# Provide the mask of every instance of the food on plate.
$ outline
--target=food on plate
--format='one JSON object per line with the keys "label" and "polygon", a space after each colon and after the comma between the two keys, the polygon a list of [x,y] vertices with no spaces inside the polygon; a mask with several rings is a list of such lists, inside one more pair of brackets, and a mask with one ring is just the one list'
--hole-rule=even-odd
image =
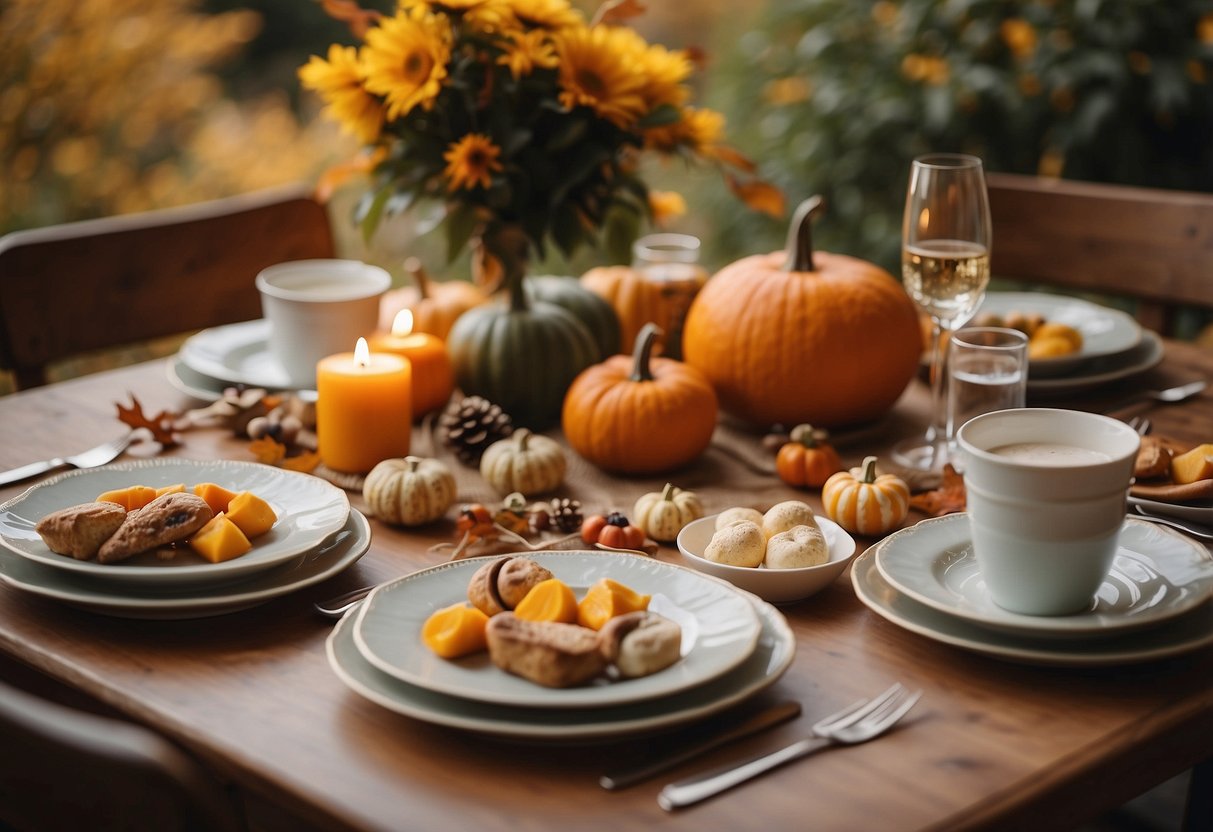
{"label": "food on plate", "polygon": [[613,618],[600,631],[601,649],[606,660],[614,665],[622,678],[637,678],[650,675],[674,664],[681,657],[681,628],[677,623],[656,613],[645,610],[633,612]]}
{"label": "food on plate", "polygon": [[823,564],[829,560],[828,545],[823,534],[818,526],[799,525],[773,536],[767,542],[764,563],[770,569],[785,569],[809,567]]}
{"label": "food on plate", "polygon": [[865,535],[880,535],[896,529],[908,515],[910,494],[907,482],[892,474],[877,474],[876,456],[865,457],[862,467],[834,474],[823,487],[822,500],[826,515],[849,532]]}
{"label": "food on plate", "polygon": [[422,628],[422,640],[433,652],[443,658],[454,659],[482,651],[487,647],[486,629],[489,619],[482,611],[462,601],[436,611],[427,618]]}
{"label": "food on plate", "polygon": [[514,614],[520,618],[533,621],[554,621],[564,623],[576,623],[578,614],[578,602],[572,589],[557,578],[550,578],[535,585],[517,605],[514,609]]}
{"label": "food on plate", "polygon": [[201,556],[212,563],[220,563],[240,556],[251,550],[252,544],[241,528],[225,514],[221,513],[216,515],[192,536],[188,541],[191,548]]}
{"label": "food on plate", "polygon": [[157,497],[156,489],[141,485],[134,485],[125,488],[107,491],[97,497],[95,501],[114,503],[123,507],[128,512],[145,506]]}
{"label": "food on plate", "polygon": [[810,506],[800,501],[791,500],[778,503],[767,510],[763,516],[762,529],[765,539],[769,539],[775,535],[789,530],[797,526],[817,526],[816,518]]}
{"label": "food on plate", "polygon": [[657,541],[668,542],[675,540],[678,534],[685,525],[703,516],[703,507],[696,492],[681,490],[668,482],[660,492],[650,492],[643,495],[637,500],[633,510],[636,525],[647,535]]}
{"label": "food on plate", "polygon": [[974,317],[971,326],[1009,328],[1019,330],[1030,337],[1045,321],[1044,317],[1038,313],[1027,313],[1016,310],[1012,310],[1003,315],[992,312],[983,312]]}
{"label": "food on plate", "polygon": [[1012,310],[1004,315],[990,312],[982,313],[973,319],[972,326],[1004,327],[1019,330],[1029,337],[1028,354],[1031,359],[1043,359],[1059,357],[1076,353],[1083,348],[1083,335],[1074,327],[1055,321],[1048,321],[1039,314]]}
{"label": "food on plate", "polygon": [[577,622],[582,626],[597,631],[613,618],[627,613],[646,609],[651,599],[649,595],[641,594],[620,583],[608,578],[602,578],[591,586],[578,605]]}
{"label": "food on plate", "polygon": [[169,493],[178,493],[186,491],[184,483],[178,483],[160,487],[155,489],[156,497]]}
{"label": "food on plate", "polygon": [[206,501],[194,494],[181,492],[167,494],[153,500],[141,509],[128,512],[122,524],[99,548],[96,558],[102,563],[115,563],[147,550],[160,546],[183,541],[206,524],[215,515]]}
{"label": "food on plate", "polygon": [[527,558],[506,556],[489,561],[476,570],[468,584],[468,600],[478,609],[489,617],[514,608],[534,586],[553,577],[551,572],[536,562]]}
{"label": "food on plate", "polygon": [[1174,456],[1171,462],[1171,472],[1173,483],[1180,485],[1184,485],[1207,479],[1213,478],[1213,443],[1204,443],[1184,453]]}
{"label": "food on plate", "polygon": [[1181,451],[1173,441],[1156,435],[1148,435],[1141,438],[1139,450],[1135,460],[1133,475],[1136,479],[1153,479],[1169,476],[1171,472],[1171,463],[1174,456]]}
{"label": "food on plate", "polygon": [[62,509],[47,515],[38,522],[35,529],[51,551],[81,560],[87,560],[93,558],[103,543],[112,536],[123,523],[128,511],[119,504],[107,501],[82,504]]}
{"label": "food on plate", "polygon": [[802,423],[792,430],[788,441],[780,447],[776,457],[776,471],[781,480],[790,485],[798,487],[820,488],[829,476],[843,468],[839,455],[828,441],[828,432]]}
{"label": "food on plate", "polygon": [[214,483],[207,482],[196,484],[192,489],[195,494],[203,498],[216,514],[226,511],[231,500],[235,497],[237,493]]}
{"label": "food on plate", "polygon": [[732,507],[720,513],[716,518],[714,528],[718,530],[741,521],[750,521],[761,528],[763,520],[763,513],[757,509],[746,507]]}
{"label": "food on plate", "polygon": [[766,539],[759,525],[749,520],[740,520],[715,531],[705,550],[704,556],[707,560],[731,566],[758,567],[765,557]]}
{"label": "food on plate", "polygon": [[563,688],[581,684],[601,674],[608,665],[600,647],[599,633],[575,624],[529,621],[519,618],[510,612],[504,612],[490,618],[486,627],[486,637],[490,658],[497,667],[546,687]]}
{"label": "food on plate", "polygon": [[247,490],[236,495],[230,502],[225,514],[249,539],[261,536],[270,530],[277,521],[276,514],[266,501]]}

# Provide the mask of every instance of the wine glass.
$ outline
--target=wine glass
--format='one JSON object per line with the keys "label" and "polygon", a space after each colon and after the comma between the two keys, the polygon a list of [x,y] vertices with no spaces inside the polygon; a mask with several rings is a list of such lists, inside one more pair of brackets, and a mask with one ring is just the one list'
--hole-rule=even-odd
{"label": "wine glass", "polygon": [[984,297],[990,274],[991,219],[983,167],[980,158],[959,154],[933,154],[913,159],[903,222],[902,281],[913,302],[932,320],[930,383],[932,394],[932,420],[924,436],[905,441],[894,447],[893,458],[907,467],[923,470],[940,469],[947,460],[948,446],[945,400],[947,350],[951,334],[973,316]]}

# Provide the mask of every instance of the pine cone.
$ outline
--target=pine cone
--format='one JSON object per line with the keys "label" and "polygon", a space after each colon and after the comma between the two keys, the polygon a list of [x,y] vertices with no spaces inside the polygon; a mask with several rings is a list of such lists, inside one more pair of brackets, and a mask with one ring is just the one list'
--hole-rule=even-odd
{"label": "pine cone", "polygon": [[583,519],[581,504],[578,500],[565,498],[556,498],[551,501],[551,509],[550,513],[552,522],[561,532],[570,533],[578,531],[582,525]]}
{"label": "pine cone", "polygon": [[476,466],[488,446],[511,435],[513,431],[512,418],[498,406],[479,396],[468,396],[449,406],[440,418],[439,425],[441,438],[445,445],[452,449],[460,461],[470,466]]}

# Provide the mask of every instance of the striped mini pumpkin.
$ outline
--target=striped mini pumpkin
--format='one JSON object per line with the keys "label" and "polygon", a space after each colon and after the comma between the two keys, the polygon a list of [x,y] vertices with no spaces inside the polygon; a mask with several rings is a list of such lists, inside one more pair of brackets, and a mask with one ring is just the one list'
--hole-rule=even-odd
{"label": "striped mini pumpkin", "polygon": [[885,534],[899,526],[909,513],[909,488],[903,480],[892,474],[876,475],[876,457],[870,456],[865,459],[861,468],[835,473],[823,484],[822,499],[826,515],[849,532],[870,536]]}

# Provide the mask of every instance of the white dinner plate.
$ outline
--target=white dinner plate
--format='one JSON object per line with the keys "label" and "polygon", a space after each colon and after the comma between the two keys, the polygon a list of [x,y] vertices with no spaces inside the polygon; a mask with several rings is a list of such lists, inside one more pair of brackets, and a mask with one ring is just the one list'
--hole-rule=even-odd
{"label": "white dinner plate", "polygon": [[1127,517],[1121,531],[1118,550],[1111,569],[1088,610],[1066,616],[1034,616],[1011,612],[998,607],[990,598],[973,550],[967,513],[928,519],[885,538],[875,554],[878,570],[893,587],[922,604],[985,627],[1043,637],[1105,636],[1154,625],[1185,613],[1213,597],[1213,556],[1200,544],[1166,528]]}
{"label": "white dinner plate", "polygon": [[1047,322],[1067,325],[1077,330],[1083,337],[1082,349],[1072,354],[1048,358],[1033,358],[1030,362],[1029,377],[1053,377],[1075,371],[1091,359],[1124,353],[1138,344],[1142,336],[1141,327],[1132,317],[1124,312],[1079,299],[1045,293],[1013,292],[994,292],[986,295],[976,314],[993,313],[1003,317],[1012,312],[1041,315]]}
{"label": "white dinner plate", "polygon": [[[166,364],[166,376],[169,383],[180,392],[200,401],[211,402],[219,400],[227,388],[232,387],[233,383],[210,377],[191,368],[178,356],[171,357]],[[313,402],[318,398],[315,390],[295,390],[295,395],[302,400]]]}
{"label": "white dinner plate", "polygon": [[1172,503],[1137,497],[1130,494],[1128,500],[1130,505],[1139,506],[1148,513],[1173,517],[1180,519],[1187,520],[1213,527],[1213,504],[1203,505]]}
{"label": "white dinner plate", "polygon": [[1150,370],[1161,362],[1165,351],[1161,338],[1150,330],[1144,330],[1141,342],[1127,352],[1092,360],[1069,375],[1053,378],[1036,378],[1030,373],[1027,382],[1027,392],[1030,398],[1045,398],[1077,395],[1110,383],[1123,380]]}
{"label": "white dinner plate", "polygon": [[1099,639],[1082,636],[1067,639],[1041,638],[989,629],[931,608],[914,600],[889,584],[875,564],[882,541],[852,561],[852,583],[859,599],[875,613],[900,627],[936,641],[974,652],[1014,662],[1038,665],[1074,667],[1114,666],[1156,660],[1186,653],[1213,643],[1213,601],[1157,626]]}
{"label": "white dinner plate", "polygon": [[32,594],[54,599],[90,611],[117,617],[161,620],[199,618],[231,613],[258,605],[336,575],[361,558],[369,548],[371,533],[369,523],[361,513],[352,509],[346,524],[321,545],[284,564],[260,572],[248,579],[217,587],[166,588],[158,586],[120,586],[47,567],[0,548],[0,580]]}
{"label": "white dinner plate", "polygon": [[270,352],[269,341],[270,323],[263,318],[204,330],[187,339],[181,346],[178,355],[184,364],[198,373],[222,382],[244,384],[251,387],[261,387],[271,390],[295,390],[299,388],[290,381],[286,371]]}
{"label": "white dinner plate", "polygon": [[[347,493],[320,478],[253,462],[227,461],[200,461],[164,458],[117,463],[97,468],[69,472],[38,484],[0,506],[0,543],[32,561],[65,571],[130,585],[182,586],[212,584],[236,580],[282,563],[320,545],[322,541],[345,525],[350,509]],[[181,483],[187,487],[211,481],[232,491],[251,491],[270,505],[279,518],[272,529],[254,540],[251,552],[223,563],[210,563],[183,546],[170,559],[162,559],[153,551],[116,563],[102,564],[52,552],[34,529],[39,519],[56,510],[92,501],[103,492],[138,484],[156,488]]]}
{"label": "white dinner plate", "polygon": [[576,708],[612,706],[669,695],[709,681],[742,663],[754,649],[762,626],[748,597],[726,582],[689,569],[642,556],[578,551],[526,553],[572,589],[579,600],[596,581],[608,577],[642,594],[654,596],[650,608],[676,621],[682,627],[682,658],[662,671],[638,679],[614,680],[600,678],[584,686],[561,689],[546,688],[493,666],[486,651],[454,661],[440,658],[421,642],[421,627],[432,612],[467,599],[467,587],[473,573],[492,558],[475,558],[438,565],[378,587],[361,606],[352,635],[363,657],[378,670],[411,685],[462,698],[517,707]]}
{"label": "white dinner plate", "polygon": [[598,740],[666,729],[692,722],[731,707],[773,685],[789,667],[795,655],[795,638],[785,618],[773,606],[746,594],[762,626],[755,650],[735,669],[704,684],[670,696],[623,705],[577,709],[512,707],[453,697],[407,683],[382,672],[365,660],[355,643],[353,631],[357,610],[346,615],[336,626],[326,642],[329,664],[345,685],[355,693],[387,709],[429,723],[514,739],[573,742]]}

